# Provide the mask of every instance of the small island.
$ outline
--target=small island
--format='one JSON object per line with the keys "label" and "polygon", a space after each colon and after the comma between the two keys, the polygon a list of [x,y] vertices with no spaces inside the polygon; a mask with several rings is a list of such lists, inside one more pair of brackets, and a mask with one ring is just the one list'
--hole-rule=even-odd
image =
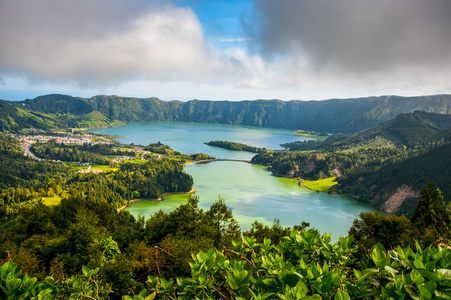
{"label": "small island", "polygon": [[228,150],[239,151],[246,151],[256,153],[264,153],[268,152],[266,148],[261,148],[248,145],[234,142],[224,141],[219,141],[215,140],[217,141],[212,141],[204,143],[207,145],[223,148]]}

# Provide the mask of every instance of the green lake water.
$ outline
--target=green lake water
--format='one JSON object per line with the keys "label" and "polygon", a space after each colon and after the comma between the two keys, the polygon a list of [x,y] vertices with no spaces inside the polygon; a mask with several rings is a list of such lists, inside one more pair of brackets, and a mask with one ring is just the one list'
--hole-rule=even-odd
{"label": "green lake water", "polygon": [[[242,162],[219,161],[206,164],[191,164],[185,167],[185,171],[193,177],[196,195],[200,197],[199,206],[206,209],[220,196],[225,199],[226,203],[233,211],[234,216],[239,222],[242,229],[248,229],[255,220],[271,225],[276,217],[283,226],[300,225],[303,220],[324,233],[332,233],[334,240],[346,235],[354,219],[358,218],[360,211],[375,211],[370,207],[362,204],[346,196],[312,192],[299,187],[297,180],[273,176],[265,167]],[[250,159],[254,153],[230,151],[202,144],[211,140],[224,140],[249,144],[270,149],[280,149],[279,143],[303,139],[292,135],[290,131],[217,124],[151,122],[153,123],[131,123],[122,127],[99,129],[95,131],[105,134],[126,136],[118,141],[145,145],[159,141],[170,146],[176,150],[187,154],[202,152],[221,158]],[[140,214],[148,217],[160,209],[167,212],[186,202],[187,195],[169,195],[162,202],[144,201],[134,203],[126,209],[136,216]]]}

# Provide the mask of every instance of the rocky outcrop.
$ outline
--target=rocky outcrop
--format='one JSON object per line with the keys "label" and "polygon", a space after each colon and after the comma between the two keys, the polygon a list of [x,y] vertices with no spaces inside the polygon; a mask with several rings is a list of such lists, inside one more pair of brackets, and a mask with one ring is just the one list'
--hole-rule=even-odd
{"label": "rocky outcrop", "polygon": [[400,187],[397,188],[395,192],[386,202],[381,205],[380,209],[385,212],[390,213],[395,213],[401,206],[406,199],[413,198],[417,198],[420,196],[419,192],[415,190],[410,186],[406,184],[405,184]]}

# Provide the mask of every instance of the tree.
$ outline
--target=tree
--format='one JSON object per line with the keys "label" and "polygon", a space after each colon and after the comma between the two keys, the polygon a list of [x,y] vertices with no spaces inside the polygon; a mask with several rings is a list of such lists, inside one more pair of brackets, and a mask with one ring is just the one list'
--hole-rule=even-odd
{"label": "tree", "polygon": [[233,217],[232,210],[226,206],[224,198],[218,197],[218,199],[212,204],[210,208],[206,213],[206,217],[207,221],[213,230],[213,238],[215,247],[218,247],[230,244],[232,239],[238,239],[240,236],[240,231],[238,223]]}
{"label": "tree", "polygon": [[420,198],[417,204],[414,212],[411,218],[412,225],[420,232],[423,237],[427,233],[428,238],[425,243],[430,243],[442,238],[451,238],[450,216],[443,202],[443,196],[439,188],[436,187],[434,183],[428,182],[426,188],[422,189],[420,193]]}
{"label": "tree", "polygon": [[378,212],[361,212],[358,219],[354,220],[353,224],[349,231],[349,235],[354,236],[354,242],[357,246],[360,254],[366,253],[375,243],[380,243],[387,249],[392,249],[397,246],[407,246],[414,241],[410,238],[411,230],[411,225],[409,220],[404,216],[395,216],[397,215],[386,216]]}

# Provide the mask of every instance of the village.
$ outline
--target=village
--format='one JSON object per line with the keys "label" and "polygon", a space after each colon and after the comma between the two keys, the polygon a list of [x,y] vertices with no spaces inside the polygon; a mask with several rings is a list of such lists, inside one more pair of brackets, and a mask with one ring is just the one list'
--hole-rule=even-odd
{"label": "village", "polygon": [[[81,136],[71,135],[24,135],[20,136],[16,136],[21,144],[21,149],[24,155],[38,161],[65,162],[60,160],[52,160],[40,158],[31,150],[31,146],[36,143],[46,143],[52,140],[57,144],[72,145],[86,145],[107,144],[111,144],[111,141],[106,138],[95,136],[95,142],[93,139],[94,135]],[[92,165],[87,162],[74,162],[81,167],[86,167],[88,168],[79,170],[80,173],[90,173],[88,172],[97,173],[104,171],[102,170],[92,169]],[[133,156],[121,156],[119,157],[115,157],[111,159],[112,164],[133,159]],[[144,155],[151,154],[151,152],[140,149],[129,150],[127,152],[133,152],[137,154]],[[113,149],[113,151],[118,151],[121,149]]]}
{"label": "village", "polygon": [[[86,144],[90,145],[101,144],[110,144],[110,142],[105,139],[101,141],[93,141],[85,136],[81,137],[73,135],[63,136],[34,135],[24,135],[17,137],[21,144],[21,150],[23,151],[24,155],[37,160],[41,161],[42,159],[37,157],[30,149],[31,145],[38,142],[42,143],[46,143],[51,140],[54,140],[58,144],[84,145]],[[51,161],[57,162],[55,159]]]}

